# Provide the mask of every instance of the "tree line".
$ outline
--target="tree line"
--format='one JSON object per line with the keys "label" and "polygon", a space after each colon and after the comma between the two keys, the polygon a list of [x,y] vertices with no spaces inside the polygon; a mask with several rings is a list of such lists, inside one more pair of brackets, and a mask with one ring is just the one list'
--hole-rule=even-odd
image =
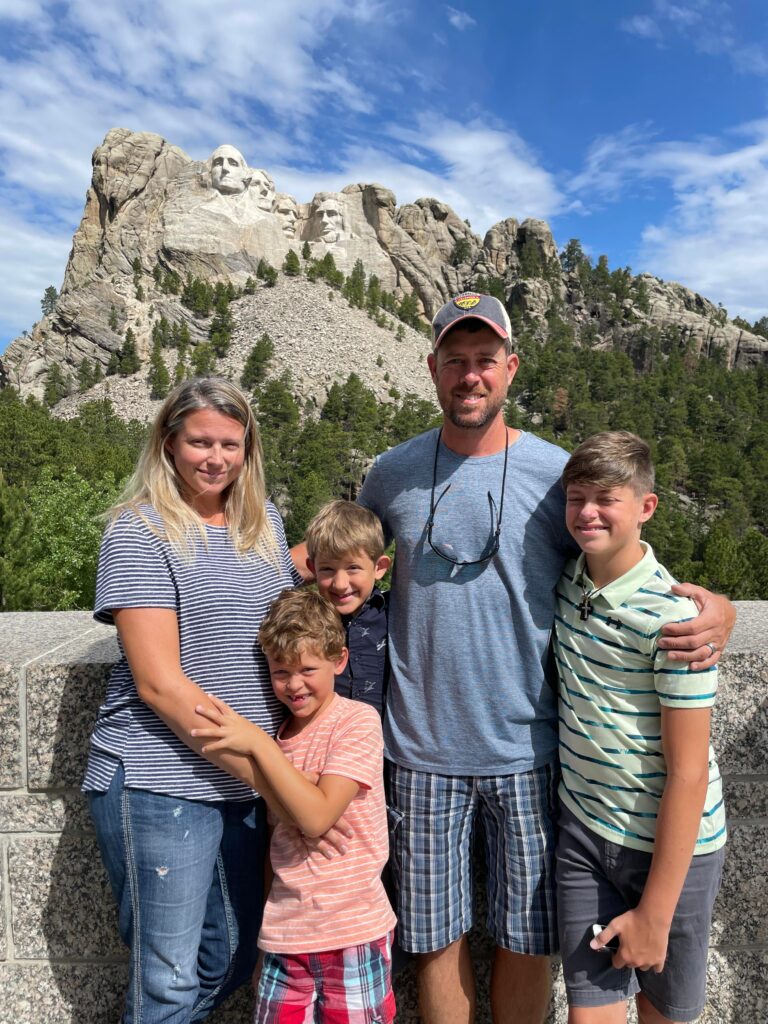
{"label": "tree line", "polygon": [[[727,371],[722,351],[700,359],[679,329],[638,324],[632,342],[642,373],[626,351],[593,347],[589,331],[574,329],[560,303],[553,301],[544,343],[515,308],[510,309],[521,362],[507,405],[508,423],[536,433],[570,450],[591,433],[606,429],[630,429],[648,440],[655,456],[660,507],[645,530],[659,557],[677,577],[700,583],[739,599],[768,599],[768,367]],[[146,427],[119,421],[108,402],[85,403],[76,419],[63,423],[52,418],[44,403],[24,402],[8,388],[0,396],[0,609],[89,607],[100,525],[97,513],[113,501],[137,456]],[[371,458],[438,421],[437,409],[428,402],[390,390],[391,404],[382,405],[358,377],[333,385],[322,411],[300,407],[289,375],[270,374],[275,348],[266,333],[253,344],[238,382],[250,394],[261,427],[268,488],[285,517],[289,541],[297,541],[319,505],[334,496],[354,497]],[[171,385],[188,375],[214,372],[232,337],[231,301],[277,281],[278,271],[263,260],[241,291],[226,283],[213,284],[154,267],[153,287],[178,296],[199,322],[207,323],[208,340],[193,345],[185,321],[154,320],[148,377],[154,398],[164,397]],[[402,323],[423,328],[413,295],[398,300],[358,261],[349,276],[339,272],[330,254],[317,261],[306,244],[300,255],[291,249],[281,269],[284,274],[323,282],[380,325],[402,333]],[[642,310],[647,302],[644,283],[626,268],[611,271],[606,256],[593,262],[573,238],[559,255],[562,272],[576,277],[587,301],[606,305],[626,318],[625,299]],[[530,244],[521,258],[521,274],[554,281],[557,269]],[[111,373],[136,372],[135,338],[129,328]],[[60,369],[51,368],[45,402],[51,406],[61,395]],[[476,278],[472,285],[504,298],[502,278]],[[768,317],[751,325],[736,318],[736,324],[768,338]],[[80,366],[81,391],[98,370]],[[177,351],[173,376],[165,364],[164,352]],[[134,286],[141,286],[141,268],[134,267]],[[462,250],[454,253],[457,265],[469,255]]]}

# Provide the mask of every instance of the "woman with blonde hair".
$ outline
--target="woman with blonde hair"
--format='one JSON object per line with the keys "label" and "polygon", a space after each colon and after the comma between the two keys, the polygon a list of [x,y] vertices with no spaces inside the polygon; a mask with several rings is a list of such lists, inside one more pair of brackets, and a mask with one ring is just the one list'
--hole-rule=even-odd
{"label": "woman with blonde hair", "polygon": [[131,952],[123,1024],[201,1021],[234,989],[248,979],[254,966],[262,903],[262,869],[266,840],[264,803],[252,792],[256,781],[251,760],[229,754],[204,757],[190,730],[199,722],[193,709],[212,693],[273,734],[284,715],[272,691],[266,661],[257,643],[258,629],[274,597],[300,581],[291,562],[279,513],[266,499],[258,428],[246,397],[232,384],[216,377],[184,381],[164,400],[135,473],[105,530],[99,559],[95,619],[117,626],[121,658],[115,666],[93,731],[85,783],[99,844],[118,906],[120,932]]}

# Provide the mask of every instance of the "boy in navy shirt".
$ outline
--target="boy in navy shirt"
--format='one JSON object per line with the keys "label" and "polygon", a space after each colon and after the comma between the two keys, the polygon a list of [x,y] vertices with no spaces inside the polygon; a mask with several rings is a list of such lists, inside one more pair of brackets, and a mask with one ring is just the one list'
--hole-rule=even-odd
{"label": "boy in navy shirt", "polygon": [[391,559],[385,555],[383,530],[375,513],[353,502],[336,500],[324,505],[308,526],[305,539],[307,547],[307,565],[316,578],[318,589],[334,606],[341,616],[346,632],[349,655],[347,666],[335,679],[335,692],[344,697],[370,704],[383,716],[389,667],[387,653],[387,593],[383,593],[375,586],[391,565]]}

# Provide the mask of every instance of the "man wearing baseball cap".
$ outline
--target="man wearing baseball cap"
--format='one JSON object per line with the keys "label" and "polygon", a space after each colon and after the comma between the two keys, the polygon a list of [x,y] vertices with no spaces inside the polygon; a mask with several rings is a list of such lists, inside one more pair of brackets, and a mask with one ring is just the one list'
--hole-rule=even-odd
{"label": "man wearing baseball cap", "polygon": [[[473,920],[471,845],[475,823],[482,821],[488,871],[488,926],[496,946],[490,985],[494,1024],[542,1024],[550,998],[549,954],[556,950],[553,819],[557,784],[557,711],[554,685],[547,672],[550,631],[554,622],[555,588],[565,560],[576,550],[564,524],[564,496],[559,481],[568,454],[529,433],[505,426],[503,412],[508,390],[518,368],[507,311],[497,298],[468,291],[443,304],[433,319],[433,349],[427,360],[443,415],[443,424],[378,456],[357,499],[381,518],[387,539],[396,541],[389,625],[391,676],[384,730],[389,775],[392,864],[397,890],[398,938],[403,948],[415,954],[423,1024],[471,1024],[475,1014],[475,986],[466,935]],[[708,595],[710,611],[690,623],[689,661],[711,657],[697,641],[702,630],[722,648],[731,620],[723,599]]]}

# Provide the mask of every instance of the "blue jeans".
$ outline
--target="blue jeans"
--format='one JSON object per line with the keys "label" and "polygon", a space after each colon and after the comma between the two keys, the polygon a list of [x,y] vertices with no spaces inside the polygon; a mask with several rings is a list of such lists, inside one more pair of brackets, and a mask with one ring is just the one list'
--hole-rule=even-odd
{"label": "blue jeans", "polygon": [[262,800],[243,802],[200,802],[125,788],[123,767],[119,764],[108,791],[87,794],[101,852],[118,906],[119,931],[130,952],[128,989],[121,1024],[186,1024],[203,1021],[231,992],[250,979],[256,961],[263,902],[263,867],[267,838],[265,806]]}

